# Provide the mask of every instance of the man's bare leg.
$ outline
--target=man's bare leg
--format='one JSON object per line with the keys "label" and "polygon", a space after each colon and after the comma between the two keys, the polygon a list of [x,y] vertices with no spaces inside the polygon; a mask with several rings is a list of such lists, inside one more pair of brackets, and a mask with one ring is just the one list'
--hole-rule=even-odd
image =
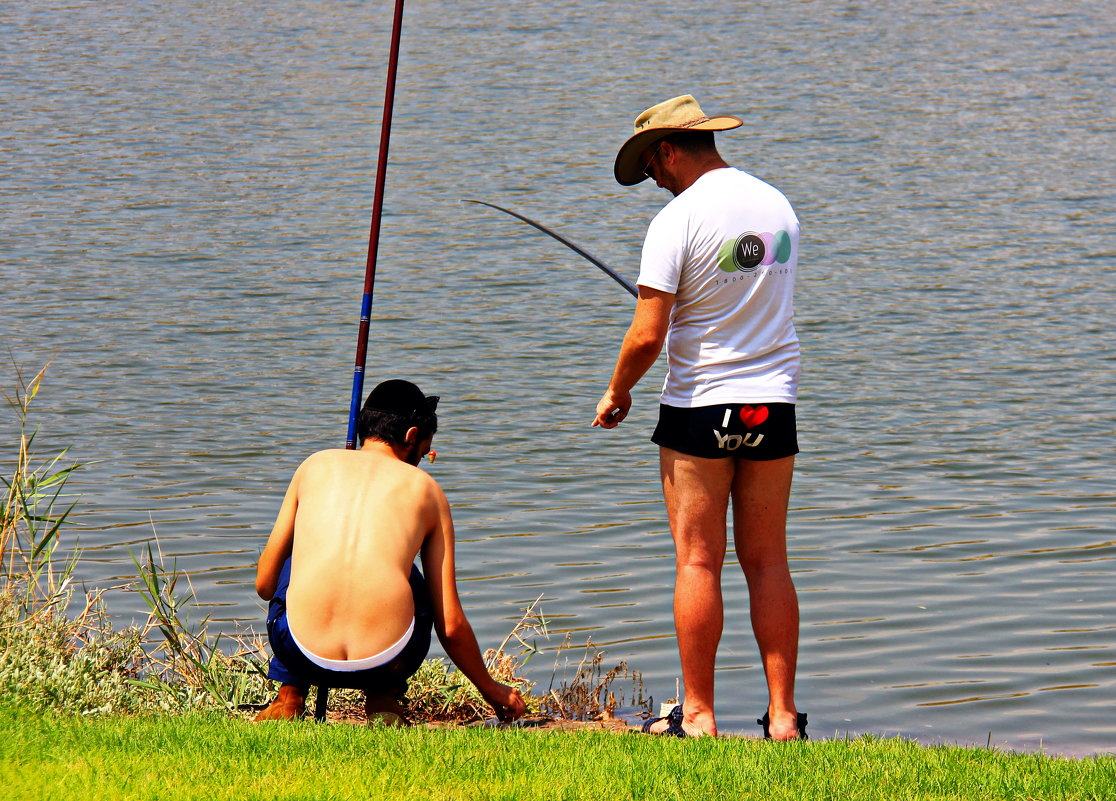
{"label": "man's bare leg", "polygon": [[735,549],[748,583],[752,626],[765,671],[769,692],[770,736],[776,740],[794,739],[798,734],[794,691],[799,633],[799,613],[796,593],[789,570],[786,545],[786,522],[794,459],[792,455],[783,459],[761,462],[738,461],[732,488]]}
{"label": "man's bare leg", "polygon": [[726,516],[734,468],[733,459],[707,459],[689,456],[667,448],[660,448],[661,473],[668,515],[676,552],[676,580],[674,596],[674,615],[685,691],[683,728],[693,735],[702,732],[716,736],[717,731],[714,713],[714,670],[716,653],[723,627],[723,606],[720,580],[726,549]]}

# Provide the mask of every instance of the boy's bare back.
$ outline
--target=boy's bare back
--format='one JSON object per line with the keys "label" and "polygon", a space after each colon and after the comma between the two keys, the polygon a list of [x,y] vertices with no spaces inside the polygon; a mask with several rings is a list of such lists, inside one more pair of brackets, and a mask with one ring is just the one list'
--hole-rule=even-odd
{"label": "boy's bare back", "polygon": [[414,615],[413,601],[408,579],[411,566],[428,536],[439,526],[439,508],[445,498],[434,480],[422,470],[370,447],[358,451],[337,449],[318,452],[307,458],[295,473],[276,526],[290,515],[293,523],[292,576],[287,596],[288,621],[299,642],[308,650],[326,659],[362,659],[390,647],[405,633]]}
{"label": "boy's bare back", "polygon": [[[504,721],[520,717],[527,707],[518,691],[495,680],[489,672],[456,590],[453,522],[449,504],[436,482],[416,466],[429,453],[437,425],[437,396],[426,396],[410,381],[392,379],[380,383],[368,396],[359,418],[360,451],[330,450],[313,454],[296,471],[256,568],[256,592],[269,603],[268,636],[274,653],[267,676],[282,682],[277,699],[257,716],[257,720],[295,719],[305,712],[305,698],[310,684],[364,688],[369,705],[387,700],[394,709],[407,679],[418,669],[428,650],[432,629],[449,657]],[[318,658],[351,662],[372,657],[380,664],[355,667],[323,666]],[[413,560],[421,553],[424,576],[414,569]],[[390,687],[378,672],[387,670]]]}

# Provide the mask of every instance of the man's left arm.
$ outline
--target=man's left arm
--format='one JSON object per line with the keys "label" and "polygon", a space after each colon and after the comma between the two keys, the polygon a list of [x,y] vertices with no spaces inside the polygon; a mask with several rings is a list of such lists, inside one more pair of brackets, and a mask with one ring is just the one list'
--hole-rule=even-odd
{"label": "man's left arm", "polygon": [[632,322],[625,336],[613,375],[608,388],[597,405],[595,418],[592,425],[608,429],[614,428],[626,418],[632,402],[631,390],[656,361],[661,351],[667,335],[675,294],[640,285],[637,303]]}

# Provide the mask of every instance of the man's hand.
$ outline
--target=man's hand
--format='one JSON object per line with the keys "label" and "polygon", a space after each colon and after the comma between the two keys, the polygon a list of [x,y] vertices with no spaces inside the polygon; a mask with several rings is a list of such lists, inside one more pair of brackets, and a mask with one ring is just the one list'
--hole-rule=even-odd
{"label": "man's hand", "polygon": [[603,395],[596,408],[596,416],[592,424],[593,427],[599,426],[606,429],[614,428],[626,418],[632,403],[631,392],[614,393],[610,390]]}
{"label": "man's hand", "polygon": [[490,692],[484,694],[487,702],[492,706],[497,717],[502,722],[509,722],[519,718],[526,712],[526,705],[518,690],[503,684],[497,683]]}
{"label": "man's hand", "polygon": [[592,425],[608,429],[614,428],[627,417],[632,403],[631,390],[657,359],[665,342],[675,295],[641,285],[633,319],[624,340],[608,389],[597,405],[595,418]]}

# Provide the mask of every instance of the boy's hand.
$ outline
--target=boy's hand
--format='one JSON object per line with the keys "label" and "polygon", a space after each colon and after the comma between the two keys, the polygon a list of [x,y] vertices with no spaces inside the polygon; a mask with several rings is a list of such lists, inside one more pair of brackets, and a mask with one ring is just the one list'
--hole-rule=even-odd
{"label": "boy's hand", "polygon": [[486,700],[493,708],[498,719],[503,722],[508,722],[519,718],[526,712],[526,705],[519,691],[509,686],[497,683],[491,692],[486,694]]}

